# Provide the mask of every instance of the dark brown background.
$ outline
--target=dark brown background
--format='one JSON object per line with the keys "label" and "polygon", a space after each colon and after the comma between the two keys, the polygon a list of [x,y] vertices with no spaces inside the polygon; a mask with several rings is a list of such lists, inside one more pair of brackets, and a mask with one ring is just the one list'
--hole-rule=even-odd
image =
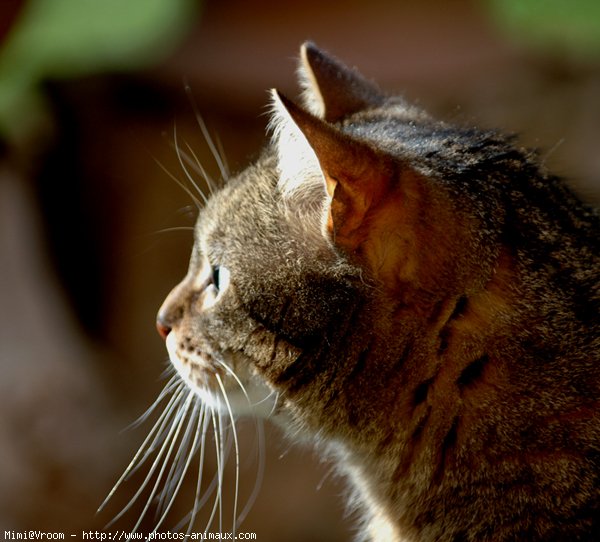
{"label": "dark brown background", "polygon": [[[538,147],[550,168],[573,179],[586,198],[598,200],[600,169],[600,64],[591,56],[581,58],[559,49],[534,50],[521,45],[518,37],[499,30],[482,4],[466,0],[339,2],[293,1],[280,5],[265,1],[205,1],[191,29],[167,60],[143,72],[111,74],[45,84],[54,117],[51,133],[17,149],[5,147],[0,171],[0,529],[52,529],[77,534],[79,530],[100,528],[134,492],[134,483],[122,489],[104,514],[93,514],[151,425],[122,432],[152,401],[165,381],[160,378],[167,360],[164,347],[154,329],[154,314],[168,290],[184,275],[192,239],[189,231],[160,232],[169,228],[193,225],[190,199],[156,162],[180,179],[184,176],[172,146],[174,125],[181,141],[189,142],[207,169],[219,175],[195,120],[183,81],[189,81],[195,100],[211,132],[219,138],[232,171],[239,170],[258,153],[265,134],[267,89],[276,86],[292,97],[297,93],[294,75],[298,46],[310,38],[389,90],[399,92],[446,119],[519,132],[526,144]],[[261,493],[242,530],[257,532],[259,541],[320,541],[347,540],[353,524],[342,503],[346,488],[310,450],[293,446],[268,427],[267,466]],[[251,458],[254,435],[251,424],[244,430],[242,453]],[[181,517],[192,504],[190,494],[174,516]],[[242,476],[246,486],[254,483],[254,470],[248,469]],[[135,514],[118,524],[128,530]]]}

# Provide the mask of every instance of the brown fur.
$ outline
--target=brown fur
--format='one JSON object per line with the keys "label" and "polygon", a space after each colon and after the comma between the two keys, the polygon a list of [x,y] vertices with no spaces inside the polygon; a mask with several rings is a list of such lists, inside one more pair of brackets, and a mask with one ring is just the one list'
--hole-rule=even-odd
{"label": "brown fur", "polygon": [[[349,477],[365,522],[361,537],[379,541],[547,541],[600,539],[600,378],[598,220],[560,181],[538,168],[533,155],[498,134],[445,125],[394,97],[387,97],[358,74],[308,44],[303,47],[304,108],[274,93],[274,140],[257,162],[226,184],[200,214],[189,275],[169,297],[159,313],[159,326],[169,338],[170,356],[187,382],[221,394],[211,375],[220,374],[234,403],[240,387],[221,366],[224,362],[248,389],[277,391],[272,417],[293,435],[312,436]],[[227,268],[232,278],[228,286],[216,284],[217,268]]]}

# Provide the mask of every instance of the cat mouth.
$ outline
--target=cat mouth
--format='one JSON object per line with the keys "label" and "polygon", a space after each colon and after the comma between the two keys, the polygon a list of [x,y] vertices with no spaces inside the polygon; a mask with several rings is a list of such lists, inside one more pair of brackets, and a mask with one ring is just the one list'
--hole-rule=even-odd
{"label": "cat mouth", "polygon": [[241,364],[229,363],[227,359],[220,360],[210,354],[190,347],[179,341],[175,332],[171,332],[165,341],[171,364],[185,383],[201,400],[207,407],[224,414],[232,414],[236,416],[255,416],[268,419],[277,409],[278,394],[260,380],[236,373],[232,367]]}

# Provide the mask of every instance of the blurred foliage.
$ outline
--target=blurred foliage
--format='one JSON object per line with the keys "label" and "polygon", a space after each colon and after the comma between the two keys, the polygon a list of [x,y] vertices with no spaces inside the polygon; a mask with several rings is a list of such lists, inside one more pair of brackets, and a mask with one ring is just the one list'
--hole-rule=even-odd
{"label": "blurred foliage", "polygon": [[27,136],[37,125],[44,114],[43,97],[38,90],[39,82],[51,78],[69,78],[103,71],[128,70],[137,69],[157,62],[171,51],[192,21],[198,2],[191,0],[29,0],[0,51],[0,137],[15,141]]}
{"label": "blurred foliage", "polygon": [[531,47],[549,50],[554,53],[566,53],[585,58],[600,56],[600,0],[488,0],[497,21],[519,41]]}

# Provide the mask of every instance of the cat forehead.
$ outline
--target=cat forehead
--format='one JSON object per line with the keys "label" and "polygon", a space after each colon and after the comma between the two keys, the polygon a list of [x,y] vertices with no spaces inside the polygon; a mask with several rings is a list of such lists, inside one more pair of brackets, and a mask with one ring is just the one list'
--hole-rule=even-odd
{"label": "cat forehead", "polygon": [[244,235],[248,234],[247,230],[263,225],[277,215],[276,195],[273,190],[277,183],[276,162],[272,153],[265,152],[262,157],[242,171],[225,182],[219,190],[213,193],[199,213],[195,228],[196,237],[199,242],[206,243],[213,239],[225,236],[234,238],[237,234]]}

